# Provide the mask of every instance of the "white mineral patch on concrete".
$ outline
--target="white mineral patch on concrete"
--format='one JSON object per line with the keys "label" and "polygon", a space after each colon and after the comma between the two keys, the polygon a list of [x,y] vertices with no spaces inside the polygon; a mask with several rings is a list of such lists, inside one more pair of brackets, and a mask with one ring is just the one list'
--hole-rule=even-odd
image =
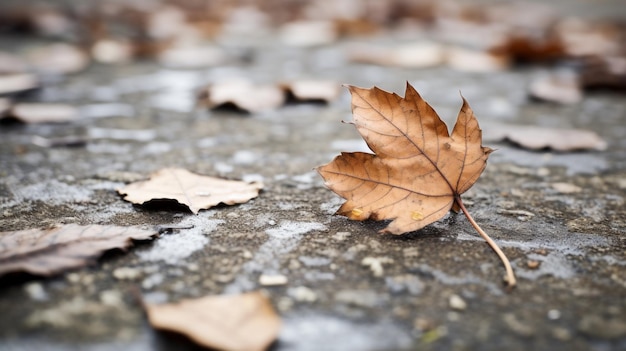
{"label": "white mineral patch on concrete", "polygon": [[518,277],[534,280],[542,276],[551,275],[557,278],[568,279],[575,276],[575,270],[565,256],[558,252],[553,251],[544,256],[539,254],[528,254],[527,258],[541,263],[537,269],[527,269],[519,268],[520,265],[511,264],[516,266],[515,272]]}
{"label": "white mineral patch on concrete", "polygon": [[410,349],[413,340],[409,332],[401,327],[389,321],[384,320],[374,323],[358,323],[320,314],[311,314],[305,315],[299,313],[286,317],[279,337],[281,349],[293,351],[315,351],[319,350],[332,351],[355,350],[363,351],[378,350],[393,350]]}
{"label": "white mineral patch on concrete", "polygon": [[26,186],[20,189],[15,189],[21,198],[28,200],[40,201],[56,205],[75,202],[86,202],[90,200],[92,196],[92,190],[82,187],[70,185],[58,181],[58,180],[53,179],[48,181]]}
{"label": "white mineral patch on concrete", "polygon": [[252,289],[256,287],[255,276],[258,274],[279,274],[280,262],[280,257],[286,255],[297,247],[304,234],[314,231],[327,230],[326,226],[320,223],[313,222],[281,221],[279,226],[270,228],[265,231],[269,236],[269,240],[259,247],[252,260],[243,265],[243,274],[236,278],[235,281],[225,288],[224,292],[228,294],[233,293],[238,293]]}
{"label": "white mineral patch on concrete", "polygon": [[218,225],[225,221],[221,220],[211,219],[207,217],[214,215],[210,212],[189,216],[176,225],[181,227],[190,226],[194,227],[190,229],[181,229],[176,233],[164,235],[157,239],[153,247],[146,251],[137,253],[141,260],[148,261],[164,261],[169,264],[177,264],[188,257],[195,252],[202,249],[209,243],[209,239],[207,235],[217,228]]}
{"label": "white mineral patch on concrete", "polygon": [[330,201],[320,204],[320,210],[327,214],[331,215],[335,213],[340,206],[344,201],[343,199],[338,196],[334,196]]}

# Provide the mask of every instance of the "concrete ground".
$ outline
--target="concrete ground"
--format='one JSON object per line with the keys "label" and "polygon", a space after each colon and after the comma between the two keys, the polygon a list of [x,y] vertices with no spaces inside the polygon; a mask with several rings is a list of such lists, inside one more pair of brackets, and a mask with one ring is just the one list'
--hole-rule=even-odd
{"label": "concrete ground", "polygon": [[[623,94],[608,91],[587,93],[579,104],[564,106],[529,101],[525,87],[546,67],[526,66],[489,74],[459,72],[447,68],[405,69],[352,64],[341,58],[344,42],[311,49],[282,48],[269,39],[255,48],[253,63],[195,70],[172,70],[144,61],[118,67],[94,64],[84,73],[73,75],[26,96],[29,100],[71,103],[81,109],[81,119],[65,124],[0,124],[0,219],[2,232],[65,223],[158,226],[174,227],[153,241],[138,244],[125,253],[114,251],[90,266],[48,278],[13,276],[0,280],[0,350],[167,350],[196,349],[187,339],[151,329],[137,300],[139,293],[149,302],[168,302],[214,294],[233,293],[261,289],[267,292],[285,324],[273,350],[626,350],[626,101]],[[290,105],[272,111],[250,115],[194,108],[195,90],[213,80],[234,73],[270,83],[292,78],[313,77],[403,93],[405,81],[410,81],[450,126],[461,106],[460,90],[473,108],[483,129],[502,123],[590,129],[609,143],[606,151],[570,152],[528,151],[503,142],[485,143],[495,149],[481,178],[464,197],[471,213],[509,257],[520,282],[511,293],[504,288],[502,264],[462,215],[452,214],[422,230],[402,236],[378,235],[384,222],[354,222],[333,214],[342,201],[326,187],[312,168],[328,162],[341,151],[362,150],[365,146],[352,126],[340,122],[350,119],[350,99],[346,91],[333,103]],[[176,165],[198,173],[236,179],[263,180],[265,188],[259,197],[243,205],[222,206],[193,215],[178,208],[138,207],[124,201],[114,190],[157,170]],[[40,147],[31,142],[34,136],[49,138],[79,136],[87,142],[77,146]],[[288,278],[287,285],[269,287],[259,284],[260,274],[279,274]],[[4,46],[16,45],[11,38],[2,38]],[[382,271],[371,270],[372,263],[382,265]]]}

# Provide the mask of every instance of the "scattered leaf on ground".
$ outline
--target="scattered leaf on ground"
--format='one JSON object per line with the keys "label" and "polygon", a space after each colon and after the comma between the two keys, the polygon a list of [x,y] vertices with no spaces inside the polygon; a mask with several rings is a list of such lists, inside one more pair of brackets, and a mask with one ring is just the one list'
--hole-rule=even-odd
{"label": "scattered leaf on ground", "polygon": [[569,194],[578,193],[582,191],[582,188],[574,184],[562,182],[556,182],[558,183],[554,183],[550,184],[551,187],[558,192],[562,194]]}
{"label": "scattered leaf on ground", "polygon": [[301,21],[296,21],[284,24],[279,30],[279,35],[282,42],[287,45],[298,47],[308,47],[329,44],[337,40],[338,34],[337,26],[331,21],[319,21],[303,20]]}
{"label": "scattered leaf on ground", "polygon": [[529,87],[529,92],[532,97],[536,99],[564,104],[575,104],[581,101],[583,97],[581,86],[578,77],[574,74],[562,73],[564,74],[554,74],[534,80]]}
{"label": "scattered leaf on ground", "polygon": [[624,29],[623,24],[615,23],[604,21],[597,22],[580,18],[571,17],[560,20],[555,27],[556,34],[562,43],[566,54],[571,57],[604,57],[611,56],[623,53],[624,46],[623,41]]}
{"label": "scattered leaf on ground", "polygon": [[212,84],[199,94],[199,104],[207,106],[209,108],[216,108],[231,105],[244,111],[254,113],[279,108],[285,101],[285,95],[282,89],[274,85],[256,85],[249,81],[241,79],[236,80],[230,80]]}
{"label": "scattered leaf on ground", "polygon": [[348,55],[351,61],[355,62],[373,64],[385,66],[391,66],[417,68],[421,68],[437,66],[443,63],[445,59],[445,49],[443,45],[432,42],[421,42],[388,47],[368,44],[362,44],[354,45],[348,48]]}
{"label": "scattered leaf on ground", "polygon": [[18,103],[13,106],[10,113],[12,117],[26,123],[59,123],[72,121],[78,118],[78,110],[73,106],[64,104],[42,103]]}
{"label": "scattered leaf on ground", "polygon": [[115,64],[128,62],[132,60],[134,55],[134,51],[130,42],[122,40],[106,39],[102,39],[95,42],[91,48],[91,54],[94,60],[101,63],[110,64]]}
{"label": "scattered leaf on ground", "polygon": [[37,70],[48,73],[61,74],[68,74],[80,72],[88,66],[90,59],[86,53],[77,47],[66,43],[57,43],[46,46],[38,47],[27,54],[29,63],[34,66]]}
{"label": "scattered leaf on ground", "polygon": [[583,65],[581,75],[581,83],[585,89],[604,88],[626,90],[626,53],[621,55],[597,57],[590,57],[583,60]]}
{"label": "scattered leaf on ground", "polygon": [[0,95],[5,94],[11,94],[33,89],[39,87],[39,80],[35,75],[26,73],[18,73],[16,74],[12,74],[0,75]]}
{"label": "scattered leaf on ground", "polygon": [[172,168],[167,168],[158,171],[151,175],[149,180],[132,183],[118,190],[125,200],[137,204],[142,204],[154,200],[174,200],[181,204],[187,206],[195,215],[202,209],[207,209],[221,203],[229,205],[244,203],[257,196],[263,184],[259,182],[247,182],[223,179],[195,174],[184,169]]}
{"label": "scattered leaf on ground", "polygon": [[0,98],[0,119],[1,119],[7,115],[8,115],[12,105],[12,101],[10,99],[6,98]]}
{"label": "scattered leaf on ground", "polygon": [[501,71],[509,68],[511,64],[510,56],[502,53],[492,52],[485,50],[477,50],[458,47],[449,47],[446,53],[446,62],[448,66],[457,70],[471,72],[486,72]]}
{"label": "scattered leaf on ground", "polygon": [[469,105],[464,101],[451,137],[446,125],[413,88],[407,84],[405,99],[377,88],[365,89],[349,86],[352,97],[353,123],[374,153],[343,153],[330,163],[318,168],[328,187],[347,200],[337,212],[357,221],[372,218],[377,220],[394,219],[383,232],[399,234],[417,230],[443,217],[452,207],[457,197],[471,187],[485,168],[488,155],[492,150],[481,145],[481,131]]}
{"label": "scattered leaf on ground", "polygon": [[39,275],[50,275],[88,264],[103,252],[115,248],[124,249],[131,245],[131,239],[138,240],[145,240],[159,234],[155,231],[142,229],[135,227],[126,227],[95,225],[84,226],[73,224],[60,225],[50,229],[33,229],[17,231],[0,232],[0,276],[12,272],[26,272]]}
{"label": "scattered leaf on ground", "polygon": [[327,80],[297,80],[281,84],[281,86],[294,100],[306,102],[307,101],[322,101],[329,103],[337,98],[340,93],[340,85],[333,81]]}
{"label": "scattered leaf on ground", "polygon": [[237,295],[208,296],[203,298],[184,300],[177,303],[167,304],[144,304],[151,325],[156,328],[180,333],[185,335],[195,342],[202,346],[221,350],[238,351],[247,351],[266,350],[277,337],[281,324],[280,318],[275,312],[269,299],[259,291]]}
{"label": "scattered leaf on ground", "polygon": [[426,103],[411,85],[407,83],[405,98],[386,92],[376,87],[369,89],[348,86],[352,96],[353,123],[374,154],[359,152],[342,154],[329,163],[317,168],[328,187],[346,200],[336,213],[354,220],[365,220],[371,218],[377,220],[393,220],[381,233],[401,234],[417,230],[440,219],[452,209],[462,211],[474,227],[499,255],[507,269],[507,280],[510,286],[515,285],[515,279],[507,259],[498,247],[480,228],[466,210],[460,196],[476,182],[486,166],[487,159],[492,150],[481,145],[482,139],[481,131],[473,112],[465,99],[450,136],[447,127],[431,106]]}
{"label": "scattered leaf on ground", "polygon": [[494,141],[508,140],[524,148],[535,150],[547,148],[558,151],[593,150],[605,150],[608,144],[598,135],[594,132],[589,130],[553,128],[533,126],[517,125],[490,125],[488,129],[485,129],[485,140]]}

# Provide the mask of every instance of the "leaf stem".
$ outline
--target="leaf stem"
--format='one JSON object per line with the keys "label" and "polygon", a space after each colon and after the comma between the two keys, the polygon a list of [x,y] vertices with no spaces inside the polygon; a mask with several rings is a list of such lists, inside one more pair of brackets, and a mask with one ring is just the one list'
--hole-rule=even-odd
{"label": "leaf stem", "polygon": [[474,228],[496,253],[499,257],[504,265],[506,270],[506,281],[509,288],[513,288],[516,284],[516,278],[513,272],[510,262],[506,256],[498,246],[480,227],[475,221],[466,208],[463,203],[459,195],[455,196],[455,200],[459,207],[465,215],[470,222]]}

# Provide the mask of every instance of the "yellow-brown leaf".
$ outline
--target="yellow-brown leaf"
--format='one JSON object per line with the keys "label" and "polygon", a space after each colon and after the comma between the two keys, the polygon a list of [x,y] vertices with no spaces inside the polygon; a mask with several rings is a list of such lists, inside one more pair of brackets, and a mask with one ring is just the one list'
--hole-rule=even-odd
{"label": "yellow-brown leaf", "polygon": [[489,154],[492,150],[481,145],[481,131],[473,112],[465,99],[451,135],[444,123],[430,105],[426,103],[412,86],[407,83],[405,98],[386,92],[376,87],[369,89],[348,86],[352,96],[353,123],[374,154],[364,153],[343,153],[328,164],[317,168],[328,187],[347,200],[336,212],[355,220],[373,219],[378,220],[390,219],[394,220],[382,232],[400,234],[417,230],[441,218],[452,208],[457,198],[474,184],[484,169]]}

